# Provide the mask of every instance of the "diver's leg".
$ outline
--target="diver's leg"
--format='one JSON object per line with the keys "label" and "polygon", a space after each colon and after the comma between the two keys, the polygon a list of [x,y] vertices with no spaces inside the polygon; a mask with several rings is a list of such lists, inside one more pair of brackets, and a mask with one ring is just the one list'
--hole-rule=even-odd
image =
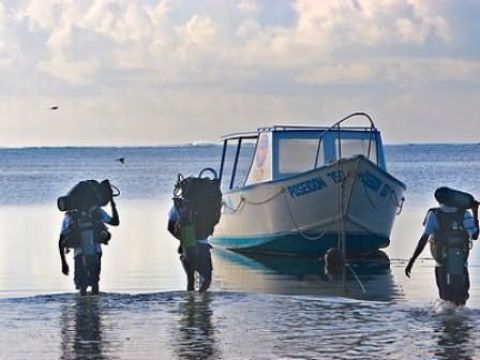
{"label": "diver's leg", "polygon": [[92,288],[91,292],[95,295],[99,293],[99,284],[101,269],[101,254],[97,254],[97,259],[94,264],[92,264],[91,284]]}
{"label": "diver's leg", "polygon": [[443,300],[447,301],[451,301],[449,288],[447,281],[447,276],[446,267],[444,266],[436,266],[435,269],[435,274],[436,282],[439,293],[439,297]]}
{"label": "diver's leg", "polygon": [[462,283],[460,284],[461,288],[459,290],[459,295],[457,298],[456,304],[459,305],[465,305],[469,297],[469,292],[470,284],[468,268],[469,267],[465,266],[463,276]]}
{"label": "diver's leg", "polygon": [[88,276],[87,271],[85,267],[84,259],[85,258],[81,255],[74,257],[74,281],[76,288],[80,291],[80,295],[86,295],[88,282]]}
{"label": "diver's leg", "polygon": [[98,287],[99,275],[99,260],[100,262],[99,254],[93,254],[91,255],[87,255],[83,256],[84,258],[84,264],[86,271],[86,287],[91,286],[93,291],[93,287]]}
{"label": "diver's leg", "polygon": [[197,254],[197,246],[191,246],[189,247],[185,247],[180,258],[184,269],[187,276],[187,291],[194,291],[195,279],[194,275],[195,269],[195,265]]}
{"label": "diver's leg", "polygon": [[212,279],[212,269],[213,269],[212,265],[210,249],[210,244],[198,244],[198,255],[196,267],[197,271],[201,277],[201,281],[200,285],[199,292],[205,292],[210,287]]}

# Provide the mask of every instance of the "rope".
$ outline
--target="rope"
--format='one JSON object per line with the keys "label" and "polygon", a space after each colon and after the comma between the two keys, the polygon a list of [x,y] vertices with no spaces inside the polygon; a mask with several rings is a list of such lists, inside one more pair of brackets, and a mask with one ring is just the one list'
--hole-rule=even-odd
{"label": "rope", "polygon": [[306,234],[303,232],[298,224],[295,219],[292,212],[287,200],[286,196],[284,194],[283,198],[286,206],[287,212],[298,234],[303,238],[310,241],[315,241],[320,239],[326,234],[328,229],[327,229],[319,235],[315,236],[310,236]]}
{"label": "rope", "polygon": [[355,279],[359,285],[363,293],[366,294],[366,290],[363,284],[356,273],[350,265],[351,264],[345,263],[345,265],[350,271],[353,275]]}
{"label": "rope", "polygon": [[285,192],[285,188],[281,187],[281,189],[276,193],[272,196],[264,200],[258,201],[253,201],[242,197],[242,198],[246,204],[255,205],[262,205],[269,202],[275,198],[279,195]]}
{"label": "rope", "polygon": [[224,202],[223,201],[223,206],[229,210],[233,214],[234,214],[239,211],[244,204],[247,204],[256,206],[265,204],[271,201],[279,195],[283,193],[284,193],[285,189],[282,187],[279,191],[270,197],[260,201],[255,201],[249,200],[242,196],[240,197],[240,201],[237,206],[233,208],[229,206]]}
{"label": "rope", "polygon": [[377,206],[374,202],[370,195],[369,191],[367,188],[366,184],[362,182],[364,191],[369,202],[372,207],[377,211],[383,211],[389,204],[391,200],[397,207],[396,215],[399,215],[403,209],[404,197],[403,197],[399,200],[394,190],[389,190],[389,195],[381,206]]}
{"label": "rope", "polygon": [[234,214],[239,211],[242,206],[245,202],[243,196],[240,200],[239,204],[234,208],[231,207],[227,205],[227,203],[223,201],[222,204],[223,206],[231,212],[231,214]]}
{"label": "rope", "polygon": [[307,240],[315,241],[321,239],[327,232],[328,228],[319,235],[315,236],[310,236],[304,233],[296,221],[294,217],[285,194],[285,188],[282,187],[279,191],[270,197],[260,201],[255,201],[249,200],[242,196],[237,206],[233,208],[233,207],[228,206],[224,201],[222,205],[232,213],[230,214],[234,214],[240,210],[244,204],[247,204],[256,206],[265,204],[271,201],[278,196],[282,194],[284,195],[283,197],[287,212],[293,225],[294,225],[297,232],[301,237]]}
{"label": "rope", "polygon": [[346,241],[345,226],[343,216],[344,216],[345,196],[345,184],[346,178],[344,170],[344,164],[342,160],[342,143],[340,123],[338,125],[338,155],[339,155],[337,164],[338,166],[338,173],[341,178],[341,182],[338,188],[338,209],[339,213],[338,226],[338,247],[342,252],[344,258],[346,258]]}
{"label": "rope", "polygon": [[389,204],[392,196],[391,195],[391,190],[389,196],[387,197],[386,198],[384,202],[381,206],[377,206],[374,202],[369,193],[369,191],[367,188],[366,184],[362,181],[363,188],[366,196],[371,206],[377,211],[381,211],[385,209]]}

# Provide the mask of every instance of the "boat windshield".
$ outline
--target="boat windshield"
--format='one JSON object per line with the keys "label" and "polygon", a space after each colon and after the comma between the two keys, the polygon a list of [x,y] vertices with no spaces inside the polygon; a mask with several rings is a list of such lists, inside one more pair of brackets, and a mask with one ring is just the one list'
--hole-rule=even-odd
{"label": "boat windshield", "polygon": [[225,139],[220,174],[224,188],[231,189],[284,178],[329,165],[341,159],[346,159],[358,156],[363,156],[381,168],[386,170],[382,144],[380,134],[375,128],[350,128],[338,130],[337,128],[277,129],[262,130],[252,135],[240,135]]}
{"label": "boat windshield", "polygon": [[321,141],[319,150],[319,141],[318,139],[294,138],[282,138],[278,140],[278,174],[282,177],[299,173],[314,169],[317,156],[317,151],[318,149],[321,156],[316,166],[321,166],[324,164],[323,149]]}
{"label": "boat windshield", "polygon": [[336,138],[335,141],[335,159],[344,158],[349,158],[358,155],[363,155],[371,161],[377,164],[376,151],[376,142],[369,138],[351,139],[340,139]]}
{"label": "boat windshield", "polygon": [[273,179],[280,179],[315,169],[316,168],[330,164],[340,159],[345,159],[361,155],[378,165],[377,156],[377,141],[379,141],[378,132],[341,131],[343,132],[331,131],[325,133],[313,131],[307,132],[278,132],[274,134],[273,149]]}

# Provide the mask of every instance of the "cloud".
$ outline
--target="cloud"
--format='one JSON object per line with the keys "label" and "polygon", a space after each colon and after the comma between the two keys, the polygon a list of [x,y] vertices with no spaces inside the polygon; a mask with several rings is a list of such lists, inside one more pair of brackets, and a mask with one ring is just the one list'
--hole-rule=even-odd
{"label": "cloud", "polygon": [[72,25],[66,22],[50,33],[47,43],[47,47],[49,55],[47,59],[38,62],[39,68],[61,79],[74,84],[82,84],[89,80],[98,68],[98,61],[92,56],[86,60],[84,56],[78,57],[74,57],[68,53],[75,39],[72,35]]}
{"label": "cloud", "polygon": [[184,27],[180,28],[179,31],[184,34],[179,35],[184,37],[187,41],[196,46],[200,47],[206,45],[211,44],[214,38],[215,34],[215,27],[211,19],[207,17],[201,17],[197,15],[193,15],[189,20]]}
{"label": "cloud", "polygon": [[298,80],[303,83],[310,84],[355,84],[371,82],[376,74],[375,68],[370,64],[358,62],[344,62],[346,63],[328,64],[306,72],[299,75]]}
{"label": "cloud", "polygon": [[259,9],[257,4],[255,0],[240,0],[236,5],[238,9],[244,12],[249,13],[256,13]]}
{"label": "cloud", "polygon": [[[318,75],[326,62],[353,62],[357,59],[340,59],[341,54],[357,52],[361,54],[383,48],[409,45],[418,48],[427,43],[446,43],[452,40],[452,29],[443,13],[439,12],[434,3],[409,0],[333,0],[329,1],[303,0],[292,1],[286,9],[295,16],[295,21],[281,25],[262,22],[261,15],[272,4],[247,0],[223,4],[224,11],[230,18],[229,25],[219,19],[213,7],[206,6],[202,13],[196,13],[193,0],[147,2],[136,0],[127,1],[93,0],[80,3],[72,0],[31,0],[24,9],[19,9],[32,32],[41,31],[48,37],[45,46],[46,54],[38,61],[40,69],[73,84],[80,84],[93,81],[99,69],[108,67],[113,71],[134,70],[152,70],[160,79],[187,81],[182,75],[200,77],[207,72],[208,83],[214,77],[222,80],[225,69],[233,68],[239,75],[257,72],[264,67],[299,71],[291,79],[303,81],[303,74],[311,70],[322,85],[329,80],[347,82],[353,77],[360,78],[353,73],[352,66],[366,74],[366,65],[350,65],[345,73],[345,79],[341,79],[341,71],[330,77]],[[77,50],[82,44],[79,33],[83,33],[96,49],[83,53]],[[367,82],[371,77],[363,75]]]}
{"label": "cloud", "polygon": [[451,28],[447,20],[443,16],[433,15],[434,16],[416,14],[418,18],[412,19],[403,17],[396,20],[395,23],[395,30],[401,41],[407,43],[411,43],[419,45],[423,45],[428,40],[434,40],[436,39],[446,43],[452,41],[452,37],[453,37]]}
{"label": "cloud", "polygon": [[[150,39],[152,30],[152,19],[139,2],[131,1],[132,2],[95,1],[87,10],[85,14],[79,18],[79,22],[86,30],[90,30],[113,40],[119,44],[138,43]],[[158,13],[152,12],[152,14],[161,14],[157,8]]]}
{"label": "cloud", "polygon": [[17,68],[22,59],[20,47],[14,30],[17,22],[13,14],[9,12],[7,8],[0,2],[0,68]]}
{"label": "cloud", "polygon": [[[24,0],[18,2],[0,3],[0,73],[3,79],[0,89],[4,94],[10,91],[9,83],[22,96],[22,91],[43,92],[43,96],[66,97],[90,104],[100,97],[105,108],[103,119],[123,119],[125,131],[134,121],[136,113],[128,111],[134,101],[150,111],[141,114],[147,119],[154,120],[159,112],[173,121],[169,128],[193,118],[198,120],[198,135],[202,132],[202,124],[216,125],[208,121],[210,115],[216,119],[229,118],[234,110],[237,122],[245,117],[252,124],[262,116],[266,118],[315,118],[320,95],[325,114],[364,106],[374,108],[377,103],[400,104],[394,100],[399,94],[422,93],[430,94],[444,88],[460,93],[474,90],[479,82],[480,48],[476,43],[476,18],[471,15],[480,11],[480,5],[473,1],[458,4],[445,0],[276,0],[274,5],[269,0],[239,0],[221,2],[214,0]],[[84,112],[92,117],[100,117],[101,109],[88,107]],[[137,137],[153,137],[138,130]],[[407,105],[414,108],[417,98],[413,98]],[[155,104],[160,99],[169,103]]]}

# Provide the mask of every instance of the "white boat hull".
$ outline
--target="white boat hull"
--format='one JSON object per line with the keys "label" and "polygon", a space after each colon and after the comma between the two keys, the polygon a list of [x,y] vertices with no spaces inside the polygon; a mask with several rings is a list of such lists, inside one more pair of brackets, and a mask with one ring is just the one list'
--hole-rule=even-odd
{"label": "white boat hull", "polygon": [[339,233],[344,232],[347,252],[356,253],[364,253],[376,250],[389,244],[389,238],[395,216],[402,204],[405,185],[362,156],[358,156],[285,179],[252,185],[224,194],[224,206],[221,219],[214,232],[211,239],[212,244],[229,249],[266,253],[280,253],[312,256],[321,254],[330,247],[338,245]]}

